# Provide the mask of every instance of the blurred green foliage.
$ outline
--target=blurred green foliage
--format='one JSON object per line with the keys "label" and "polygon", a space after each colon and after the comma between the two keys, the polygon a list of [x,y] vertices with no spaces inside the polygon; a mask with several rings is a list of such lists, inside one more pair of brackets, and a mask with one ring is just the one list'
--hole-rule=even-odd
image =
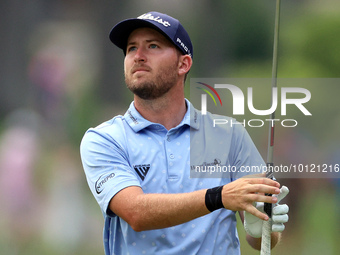
{"label": "blurred green foliage", "polygon": [[[136,16],[151,9],[167,13],[179,19],[190,34],[194,45],[194,64],[188,78],[210,77],[247,78],[271,78],[272,53],[275,1],[267,0],[257,1],[235,0],[228,1],[214,0],[162,1],[148,0],[104,1],[100,2],[86,1],[37,1],[24,7],[16,8],[23,2],[7,0],[1,3],[4,18],[7,22],[2,22],[1,28],[6,28],[7,37],[2,38],[2,55],[4,60],[1,65],[0,122],[0,131],[4,132],[6,128],[5,117],[20,106],[36,110],[36,88],[30,79],[28,73],[32,52],[27,52],[27,42],[40,24],[52,22],[61,23],[68,21],[90,24],[96,32],[96,46],[100,61],[80,64],[95,65],[99,71],[86,88],[76,88],[63,104],[67,113],[56,122],[51,123],[40,133],[42,150],[36,166],[34,181],[41,197],[42,208],[37,208],[37,216],[51,198],[48,193],[56,170],[65,159],[72,160],[77,173],[76,179],[80,182],[79,189],[83,195],[83,207],[73,216],[75,220],[81,216],[86,219],[82,224],[90,223],[86,230],[80,230],[82,239],[72,246],[54,244],[44,238],[45,233],[36,229],[21,239],[16,232],[0,230],[0,254],[12,255],[49,254],[103,254],[101,230],[103,222],[100,211],[87,186],[80,162],[78,148],[84,132],[90,127],[95,126],[117,114],[123,114],[132,99],[124,84],[123,69],[123,54],[108,41],[108,33],[113,24],[123,19]],[[281,17],[278,74],[279,78],[339,78],[340,70],[340,6],[338,0],[316,1],[287,1],[281,3]],[[292,223],[289,223],[281,245],[272,254],[302,254],[317,255],[340,254],[338,238],[340,226],[338,215],[340,204],[331,180],[310,181],[306,180],[290,188],[292,192]],[[309,106],[314,114],[328,117],[328,123],[319,121],[315,118],[301,119],[302,127],[293,135],[277,129],[278,148],[276,152],[277,158],[283,155],[279,144],[285,144],[285,151],[293,147],[316,145],[313,152],[302,157],[312,160],[319,158],[330,159],[330,149],[339,150],[339,137],[340,113],[338,104],[339,88],[335,83],[331,92],[319,87],[312,87],[312,100]],[[261,153],[265,153],[267,134],[266,128],[250,132]],[[245,242],[243,227],[238,225],[243,254],[259,254],[250,250]],[[60,180],[59,189],[65,191],[63,179]],[[267,95],[258,96],[261,104]],[[0,219],[0,227],[6,224],[4,219]],[[298,158],[303,151],[293,153]],[[288,137],[292,139],[292,145],[287,143]],[[189,85],[185,91],[189,98]],[[18,10],[22,15],[15,14],[14,10]],[[79,46],[85,41],[77,41]],[[336,162],[340,156],[335,154]],[[59,225],[67,224],[59,221]]]}

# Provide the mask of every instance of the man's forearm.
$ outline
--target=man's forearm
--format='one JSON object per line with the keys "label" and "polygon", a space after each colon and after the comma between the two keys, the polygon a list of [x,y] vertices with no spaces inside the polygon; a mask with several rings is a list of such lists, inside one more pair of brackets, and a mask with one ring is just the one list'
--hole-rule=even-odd
{"label": "man's forearm", "polygon": [[[210,212],[206,207],[205,202],[205,196],[206,190],[201,190],[189,193],[173,194],[145,194],[141,192],[138,192],[138,187],[129,187],[129,191],[125,190],[125,192],[119,192],[119,200],[114,197],[110,203],[110,209],[123,219],[128,222],[131,227],[136,231],[140,231],[164,228],[173,226],[184,223],[207,214]],[[135,192],[139,193],[133,197],[125,193]],[[124,205],[120,206],[121,201],[127,201]],[[122,197],[126,195],[126,199]]]}

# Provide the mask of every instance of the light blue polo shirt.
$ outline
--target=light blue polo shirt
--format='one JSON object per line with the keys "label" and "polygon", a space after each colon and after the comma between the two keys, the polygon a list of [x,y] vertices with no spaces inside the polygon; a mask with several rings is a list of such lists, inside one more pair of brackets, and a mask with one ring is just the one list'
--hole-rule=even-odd
{"label": "light blue polo shirt", "polygon": [[[104,233],[105,255],[166,254],[186,255],[197,254],[222,254],[235,255],[240,254],[235,212],[224,209],[217,210],[209,214],[180,225],[162,229],[136,232],[123,220],[108,209],[111,198],[121,190],[130,186],[140,186],[145,193],[182,193],[224,185],[250,172],[237,171],[223,172],[223,178],[213,178],[216,171],[224,166],[233,166],[239,170],[244,166],[262,166],[264,162],[246,131],[242,125],[227,126],[229,125],[213,127],[212,121],[216,116],[211,114],[203,115],[186,100],[188,109],[181,123],[176,127],[168,131],[162,125],[148,121],[141,116],[135,108],[133,101],[124,116],[117,116],[95,128],[89,129],[84,136],[81,145],[81,157],[88,184],[102,211],[105,220]],[[214,175],[207,171],[207,166],[214,170]]]}

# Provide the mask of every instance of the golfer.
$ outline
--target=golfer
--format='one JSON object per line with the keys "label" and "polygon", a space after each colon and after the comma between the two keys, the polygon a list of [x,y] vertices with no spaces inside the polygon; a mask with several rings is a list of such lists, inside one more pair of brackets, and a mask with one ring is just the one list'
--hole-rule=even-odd
{"label": "golfer", "polygon": [[[124,52],[124,69],[126,86],[134,95],[134,100],[124,115],[115,117],[94,128],[90,128],[84,135],[81,145],[81,157],[88,184],[100,207],[105,220],[104,231],[104,246],[106,255],[164,254],[205,254],[240,254],[240,244],[236,227],[236,213],[239,213],[246,230],[248,243],[255,249],[260,249],[261,241],[262,222],[269,217],[261,210],[264,202],[274,204],[273,217],[272,248],[276,245],[284,228],[283,223],[288,221],[288,205],[278,205],[279,200],[289,192],[277,182],[266,178],[248,178],[243,171],[232,171],[222,178],[209,178],[208,173],[203,173],[197,178],[190,178],[190,173],[202,165],[232,166],[237,169],[249,166],[266,166],[248,134],[242,125],[213,127],[213,114],[202,115],[184,96],[184,86],[187,75],[193,63],[193,47],[189,36],[179,21],[165,14],[154,12],[149,12],[136,18],[125,20],[115,25],[110,34],[110,40]],[[265,192],[274,196],[264,196]]]}

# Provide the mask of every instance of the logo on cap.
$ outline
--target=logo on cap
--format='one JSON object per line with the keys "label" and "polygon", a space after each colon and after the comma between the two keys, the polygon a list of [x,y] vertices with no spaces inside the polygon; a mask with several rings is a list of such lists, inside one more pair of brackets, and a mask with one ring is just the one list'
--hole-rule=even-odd
{"label": "logo on cap", "polygon": [[159,17],[161,16],[154,17],[152,14],[148,13],[142,15],[136,18],[146,20],[151,20],[159,23],[166,27],[172,26],[171,25],[168,21],[164,20],[163,22],[163,19]]}
{"label": "logo on cap", "polygon": [[180,38],[177,38],[176,42],[181,46],[186,53],[192,57],[192,55],[189,49]]}

